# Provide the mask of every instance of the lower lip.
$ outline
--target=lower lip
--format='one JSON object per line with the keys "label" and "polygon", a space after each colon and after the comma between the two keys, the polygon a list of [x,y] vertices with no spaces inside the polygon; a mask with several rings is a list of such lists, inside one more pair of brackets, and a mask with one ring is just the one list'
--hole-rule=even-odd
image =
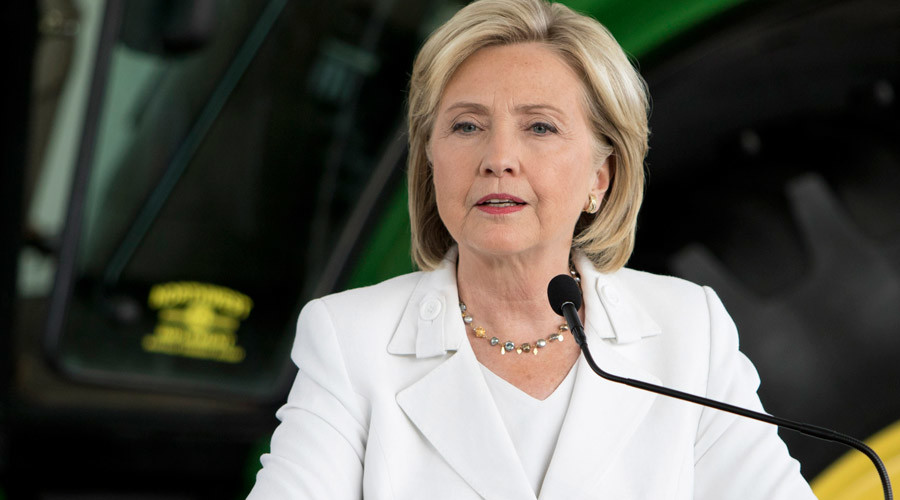
{"label": "lower lip", "polygon": [[499,207],[487,205],[478,205],[477,208],[482,211],[489,214],[496,215],[500,215],[512,213],[517,212],[523,209],[525,205],[515,205],[511,206]]}

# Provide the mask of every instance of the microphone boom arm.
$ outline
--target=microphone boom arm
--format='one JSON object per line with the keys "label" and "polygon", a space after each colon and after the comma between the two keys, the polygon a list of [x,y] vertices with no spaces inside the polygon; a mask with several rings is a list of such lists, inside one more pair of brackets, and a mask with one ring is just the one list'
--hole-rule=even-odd
{"label": "microphone boom arm", "polygon": [[819,439],[841,443],[856,449],[866,455],[876,467],[881,481],[885,500],[893,500],[890,478],[882,461],[874,450],[860,440],[833,430],[787,419],[759,412],[653,384],[608,373],[598,366],[591,355],[576,307],[572,302],[564,302],[561,308],[570,330],[585,356],[586,360],[593,371],[599,376],[610,381],[719,410],[789,429]]}

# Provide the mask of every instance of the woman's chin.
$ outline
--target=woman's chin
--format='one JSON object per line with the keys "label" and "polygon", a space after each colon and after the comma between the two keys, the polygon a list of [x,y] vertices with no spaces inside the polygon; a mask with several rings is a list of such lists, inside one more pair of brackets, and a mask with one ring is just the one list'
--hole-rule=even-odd
{"label": "woman's chin", "polygon": [[489,237],[461,244],[475,252],[484,255],[491,255],[501,257],[508,257],[526,254],[540,245],[539,242],[531,241],[526,241],[521,238],[503,237],[499,236]]}
{"label": "woman's chin", "polygon": [[469,225],[454,235],[462,254],[468,251],[485,256],[511,257],[516,256],[538,255],[552,249],[557,249],[567,256],[570,250],[571,240],[566,241],[562,233],[555,232],[549,233],[535,224],[521,224],[509,225],[492,224],[488,225]]}

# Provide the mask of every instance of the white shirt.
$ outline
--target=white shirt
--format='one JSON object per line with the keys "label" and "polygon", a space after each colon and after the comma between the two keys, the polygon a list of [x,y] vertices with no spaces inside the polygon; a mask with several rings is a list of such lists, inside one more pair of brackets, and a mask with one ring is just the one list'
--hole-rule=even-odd
{"label": "white shirt", "polygon": [[535,399],[479,363],[490,391],[520,460],[523,469],[537,497],[538,496],[556,446],[562,425],[568,409],[574,386],[577,363],[573,365],[568,374],[552,394],[544,400]]}

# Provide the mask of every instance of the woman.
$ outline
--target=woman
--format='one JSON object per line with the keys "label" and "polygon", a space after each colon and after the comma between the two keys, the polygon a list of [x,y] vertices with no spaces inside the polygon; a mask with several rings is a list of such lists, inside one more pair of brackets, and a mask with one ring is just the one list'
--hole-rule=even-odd
{"label": "woman", "polygon": [[285,406],[251,498],[433,498],[788,499],[814,498],[773,427],[604,381],[593,374],[546,299],[547,282],[565,271],[579,276],[585,303],[580,312],[594,357],[607,371],[758,409],[756,371],[738,350],[734,326],[713,291],[679,280],[621,268],[631,253],[643,185],[642,163],[647,149],[647,99],[644,84],[610,34],[597,22],[541,0],[483,0],[467,6],[431,36],[415,61],[409,95],[409,188],[414,258],[422,271],[309,302],[300,315],[293,358],[301,370]]}

